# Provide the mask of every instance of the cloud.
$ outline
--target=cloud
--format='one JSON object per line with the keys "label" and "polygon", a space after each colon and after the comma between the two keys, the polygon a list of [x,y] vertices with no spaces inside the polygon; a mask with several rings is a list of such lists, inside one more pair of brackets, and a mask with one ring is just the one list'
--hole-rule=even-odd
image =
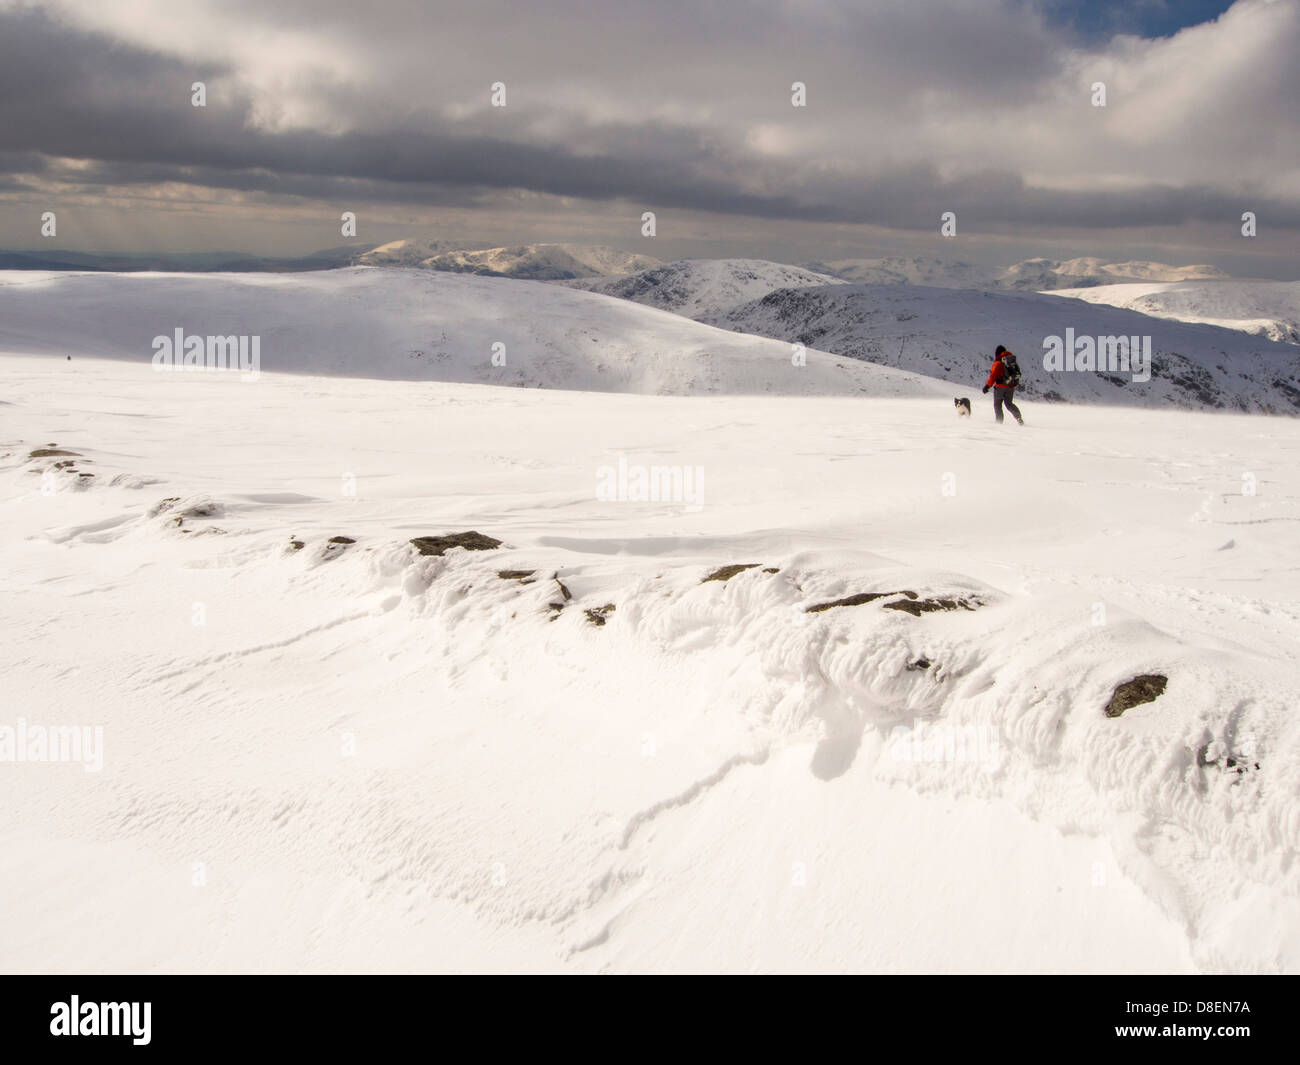
{"label": "cloud", "polygon": [[[1196,222],[1233,228],[1245,208],[1279,228],[1300,227],[1300,71],[1292,60],[1300,44],[1300,0],[1241,0],[1219,20],[1156,41],[1127,36],[1082,43],[1044,15],[1045,6],[1004,0],[885,0],[861,9],[810,0],[580,2],[563,0],[537,8],[492,0],[431,5],[406,0],[361,7],[333,0],[98,3],[66,2],[0,8],[0,174],[111,197],[118,189],[163,184],[320,200],[497,207],[519,191],[596,203],[623,199],[637,208],[936,231],[940,211],[956,211],[961,233],[1175,226]],[[198,79],[208,84],[209,107],[191,108],[189,86]],[[489,107],[489,85],[506,82],[509,107]],[[791,107],[791,82],[807,82],[808,107]],[[1107,107],[1090,104],[1095,80],[1107,83]]]}

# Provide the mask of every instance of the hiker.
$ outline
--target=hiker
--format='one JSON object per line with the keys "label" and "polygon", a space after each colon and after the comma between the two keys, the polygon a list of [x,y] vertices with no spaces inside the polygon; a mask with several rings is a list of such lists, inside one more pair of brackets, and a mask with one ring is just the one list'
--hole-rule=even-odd
{"label": "hiker", "polygon": [[982,390],[986,395],[991,386],[994,390],[994,408],[996,422],[1000,424],[1004,421],[1003,407],[1009,410],[1019,425],[1023,426],[1024,422],[1019,410],[1013,401],[1015,388],[1020,384],[1020,371],[1015,356],[1002,345],[997,345],[995,353],[995,358],[988,378]]}

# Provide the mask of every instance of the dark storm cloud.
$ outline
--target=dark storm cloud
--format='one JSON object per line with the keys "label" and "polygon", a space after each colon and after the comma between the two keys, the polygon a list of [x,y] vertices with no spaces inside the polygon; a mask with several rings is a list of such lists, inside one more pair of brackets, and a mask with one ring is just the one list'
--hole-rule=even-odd
{"label": "dark storm cloud", "polygon": [[[1057,58],[1036,20],[990,21],[979,4],[948,3],[942,19],[924,17],[923,5],[885,2],[866,13],[813,4],[689,5],[677,0],[619,9],[617,48],[610,43],[610,9],[595,19],[588,4],[557,3],[540,14],[486,0],[473,5],[438,5],[444,22],[432,28],[422,5],[389,2],[358,15],[354,4],[292,2],[236,15],[345,32],[356,55],[385,69],[385,80],[360,91],[326,81],[316,91],[350,121],[342,132],[274,127],[258,121],[256,94],[231,62],[191,60],[64,23],[37,10],[0,10],[0,174],[59,182],[82,193],[110,195],[114,188],[172,183],[270,196],[431,205],[491,204],[515,190],[594,201],[627,200],[637,208],[937,230],[941,211],[957,212],[959,230],[1041,226],[1114,227],[1231,221],[1248,207],[1281,228],[1300,225],[1296,201],[1197,184],[1130,180],[1122,190],[1047,188],[1029,185],[1010,158],[973,158],[953,144],[954,165],[941,177],[939,162],[901,158],[899,141],[882,134],[897,112],[944,116],[959,104],[1038,98]],[[807,137],[812,148],[765,151],[738,135],[764,113],[753,101],[770,92],[772,112],[789,121],[788,69],[815,72],[822,127],[791,125],[790,137]],[[523,103],[502,111],[479,108],[454,118],[427,106],[421,77],[434,61],[443,84],[486,86],[484,70],[515,71]],[[571,101],[549,104],[538,80],[551,63],[617,88],[605,112],[583,115]],[[701,119],[658,113],[668,83],[681,99],[698,101]],[[189,85],[199,79],[208,85],[209,107],[191,107]],[[491,37],[490,58],[447,45]],[[827,173],[809,163],[839,153],[847,160]],[[953,141],[978,133],[958,125]],[[83,161],[73,168],[50,160],[62,158]],[[774,66],[754,72],[756,56]]]}

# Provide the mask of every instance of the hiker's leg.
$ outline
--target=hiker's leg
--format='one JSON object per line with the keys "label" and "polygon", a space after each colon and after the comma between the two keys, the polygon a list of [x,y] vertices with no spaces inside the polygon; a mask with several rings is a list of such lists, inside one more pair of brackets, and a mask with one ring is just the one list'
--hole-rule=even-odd
{"label": "hiker's leg", "polygon": [[1013,401],[1014,397],[1014,389],[1007,389],[1006,396],[1004,401],[1006,409],[1013,415],[1018,422],[1023,422],[1020,411]]}
{"label": "hiker's leg", "polygon": [[1002,410],[1004,399],[1004,390],[996,387],[993,389],[994,395],[994,403],[995,419],[997,423],[1002,423],[1004,419],[1003,410]]}

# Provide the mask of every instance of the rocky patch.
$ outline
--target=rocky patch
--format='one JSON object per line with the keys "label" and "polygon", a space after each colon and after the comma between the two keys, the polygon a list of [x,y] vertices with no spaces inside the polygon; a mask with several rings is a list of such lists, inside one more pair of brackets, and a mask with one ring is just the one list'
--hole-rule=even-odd
{"label": "rocky patch", "polygon": [[757,567],[761,564],[754,563],[752,564],[736,564],[724,566],[714,571],[704,578],[700,583],[705,583],[713,581],[725,582],[742,572]]}
{"label": "rocky patch", "polygon": [[1126,711],[1136,706],[1151,702],[1160,696],[1165,690],[1168,678],[1163,675],[1150,674],[1138,676],[1117,686],[1104,710],[1106,716],[1112,718],[1119,717]]}
{"label": "rocky patch", "polygon": [[920,599],[914,597],[910,599],[901,599],[883,604],[882,608],[902,611],[918,618],[924,613],[962,609],[972,611],[983,605],[982,601],[975,597],[933,598]]}
{"label": "rocky patch", "polygon": [[410,542],[422,556],[441,556],[448,550],[457,547],[472,551],[490,550],[499,547],[502,541],[475,531],[464,532],[439,536],[427,536],[412,538]]}
{"label": "rocky patch", "polygon": [[606,604],[600,607],[586,609],[584,613],[588,621],[593,625],[599,627],[603,627],[609,614],[615,611],[616,608],[614,604]]}

